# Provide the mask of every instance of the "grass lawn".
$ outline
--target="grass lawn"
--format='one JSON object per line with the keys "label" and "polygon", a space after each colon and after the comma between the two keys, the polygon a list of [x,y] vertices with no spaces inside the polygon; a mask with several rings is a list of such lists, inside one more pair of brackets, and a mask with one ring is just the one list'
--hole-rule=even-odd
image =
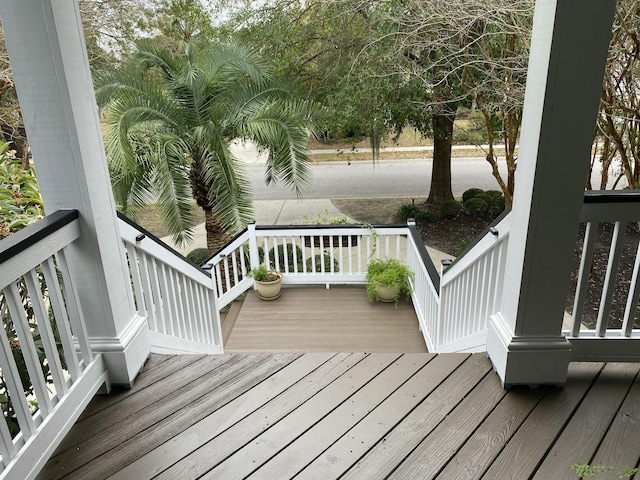
{"label": "grass lawn", "polygon": [[[165,237],[169,234],[164,225],[161,219],[158,206],[155,204],[150,204],[142,211],[141,211],[135,221],[151,233],[159,238]],[[197,219],[196,224],[203,223],[205,219],[203,210],[198,207],[194,202],[192,205],[192,209]]]}

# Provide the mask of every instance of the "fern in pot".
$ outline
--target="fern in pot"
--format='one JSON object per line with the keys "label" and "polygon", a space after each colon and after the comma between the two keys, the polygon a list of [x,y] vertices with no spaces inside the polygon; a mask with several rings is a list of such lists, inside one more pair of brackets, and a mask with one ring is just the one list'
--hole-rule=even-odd
{"label": "fern in pot", "polygon": [[251,271],[250,274],[254,279],[260,298],[264,300],[274,300],[280,297],[281,289],[282,273],[274,270],[270,270],[263,264]]}
{"label": "fern in pot", "polygon": [[392,302],[397,306],[398,302],[401,297],[409,297],[412,291],[410,282],[414,280],[415,276],[407,267],[395,259],[387,260],[374,259],[369,263],[366,276],[367,284],[367,296],[370,302],[377,300],[384,302]]}

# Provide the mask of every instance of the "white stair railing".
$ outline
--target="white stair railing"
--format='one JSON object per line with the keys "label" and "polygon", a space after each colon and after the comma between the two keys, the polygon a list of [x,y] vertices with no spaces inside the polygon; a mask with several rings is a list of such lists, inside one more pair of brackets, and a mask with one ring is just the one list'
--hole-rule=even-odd
{"label": "white stair railing", "polygon": [[412,300],[423,336],[428,350],[432,352],[436,352],[436,343],[440,306],[440,279],[439,274],[428,253],[414,222],[410,220],[408,224],[409,232],[407,251],[407,265],[414,274],[414,278],[412,282]]}
{"label": "white stair railing", "polygon": [[209,269],[214,280],[214,286],[218,310],[227,306],[253,285],[253,280],[248,273],[251,271],[250,248],[250,236],[249,229],[255,230],[253,223],[249,228],[244,230],[239,234],[212,258],[205,263],[206,268]]}
{"label": "white stair railing", "polygon": [[[572,344],[571,361],[640,361],[640,330],[637,319],[640,296],[640,244],[635,252],[634,265],[630,278],[623,278],[619,271],[625,233],[631,225],[635,229],[640,218],[640,193],[633,191],[586,191],[581,220],[585,224],[585,234],[580,259],[580,266],[569,329],[562,332]],[[436,352],[477,351],[486,349],[486,333],[490,316],[500,308],[502,288],[504,280],[506,250],[508,243],[510,218],[508,214],[448,268],[443,273],[440,285],[440,310],[437,331]],[[591,267],[596,248],[598,227],[603,223],[613,223],[613,235],[607,245],[607,268],[602,290],[590,294],[598,296],[598,313],[595,328],[586,328],[582,320],[586,297],[589,293]],[[611,314],[614,298],[625,305],[623,317],[614,323]]]}
{"label": "white stair railing", "polygon": [[440,309],[437,330],[437,345],[434,351],[441,352],[470,351],[486,351],[486,340],[489,318],[500,307],[505,268],[505,261],[511,220],[509,212],[496,221],[492,227],[471,246],[443,272],[440,287]]}
{"label": "white stair railing", "polygon": [[69,270],[67,256],[68,247],[79,237],[78,211],[57,212],[0,242],[0,313],[3,323],[0,333],[0,366],[2,377],[0,393],[8,401],[3,403],[3,418],[0,422],[0,478],[34,478],[99,388],[108,383],[108,374],[101,354],[94,354],[90,346],[78,294]]}
{"label": "white stair railing", "polygon": [[[635,191],[595,191],[586,193],[580,221],[586,222],[579,274],[575,294],[570,328],[564,332],[572,345],[572,361],[640,361],[640,329],[635,328],[640,290],[640,244],[636,252],[633,271],[630,279],[622,279],[619,275],[619,267],[622,254],[622,248],[629,222],[638,222],[640,218],[640,194]],[[614,223],[614,229],[609,248],[606,274],[601,292],[595,292],[599,297],[598,317],[595,328],[589,329],[582,324],[582,317],[587,294],[592,261],[595,253],[598,226],[603,222]],[[615,292],[626,306],[622,320],[614,324],[610,315]]]}
{"label": "white stair railing", "polygon": [[125,247],[136,307],[140,316],[146,317],[148,322],[150,343],[153,351],[157,353],[222,353],[223,349],[219,311],[217,307],[213,281],[207,273],[192,264],[178,253],[168,248],[165,244],[143,229],[124,217],[120,215],[119,229]]}

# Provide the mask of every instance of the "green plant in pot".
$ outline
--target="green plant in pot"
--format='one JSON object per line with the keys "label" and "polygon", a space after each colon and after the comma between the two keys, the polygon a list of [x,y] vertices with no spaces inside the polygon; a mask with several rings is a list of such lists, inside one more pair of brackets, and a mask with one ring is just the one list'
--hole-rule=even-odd
{"label": "green plant in pot", "polygon": [[274,300],[280,297],[281,289],[282,274],[278,271],[270,270],[263,264],[251,271],[250,274],[254,279],[260,298],[264,300]]}
{"label": "green plant in pot", "polygon": [[410,282],[415,278],[413,273],[407,267],[395,259],[385,260],[375,259],[370,262],[368,266],[366,278],[367,282],[367,296],[370,302],[374,302],[376,299],[383,302],[392,302],[397,306],[398,302],[401,297],[409,297],[412,291]]}

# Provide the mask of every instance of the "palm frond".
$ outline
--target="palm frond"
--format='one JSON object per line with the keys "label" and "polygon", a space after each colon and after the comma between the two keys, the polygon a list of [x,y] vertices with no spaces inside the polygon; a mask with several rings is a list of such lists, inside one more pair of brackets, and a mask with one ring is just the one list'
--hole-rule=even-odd
{"label": "palm frond", "polygon": [[171,79],[175,73],[180,70],[180,65],[183,59],[174,57],[171,51],[161,46],[153,39],[141,39],[136,42],[136,50],[133,55],[133,63],[142,71],[153,69],[157,69],[162,73],[165,80]]}
{"label": "palm frond", "polygon": [[269,69],[254,53],[235,46],[215,46],[199,51],[191,44],[187,44],[183,55],[178,55],[149,41],[140,41],[131,64],[95,80],[100,107],[106,108],[107,131],[105,139],[115,196],[122,207],[134,213],[153,196],[172,235],[180,243],[191,239],[193,222],[190,199],[194,195],[201,206],[211,209],[224,229],[231,234],[252,219],[251,189],[240,164],[228,149],[228,141],[237,137],[252,139],[270,152],[265,175],[267,183],[278,181],[293,186],[299,195],[308,184],[310,176],[306,143],[313,128],[311,104],[297,100],[291,87],[273,79]]}
{"label": "palm frond", "polygon": [[171,135],[162,135],[157,138],[150,152],[150,158],[153,164],[153,191],[156,196],[162,218],[175,243],[180,246],[193,241],[193,230],[195,219],[191,208],[192,200],[192,194],[188,166],[186,162],[186,156],[191,147],[181,139]]}
{"label": "palm frond", "polygon": [[310,182],[310,175],[307,145],[309,135],[313,132],[313,124],[311,120],[311,107],[307,102],[299,100],[280,100],[265,104],[246,124],[246,135],[256,141],[260,145],[269,149],[270,153],[267,162],[265,174],[265,182],[269,184],[280,181],[293,187],[298,195],[302,195]]}
{"label": "palm frond", "polygon": [[238,46],[232,45],[216,45],[205,50],[199,55],[198,60],[207,83],[212,85],[231,84],[246,77],[256,84],[260,84],[272,78],[269,68],[255,53]]}
{"label": "palm frond", "polygon": [[211,186],[207,194],[213,210],[224,229],[231,233],[235,233],[252,219],[253,213],[251,198],[251,184],[246,178],[240,164],[230,151],[226,140],[220,133],[218,126],[213,121],[194,130],[194,142],[204,146],[206,153],[202,155],[202,174],[205,182]]}

